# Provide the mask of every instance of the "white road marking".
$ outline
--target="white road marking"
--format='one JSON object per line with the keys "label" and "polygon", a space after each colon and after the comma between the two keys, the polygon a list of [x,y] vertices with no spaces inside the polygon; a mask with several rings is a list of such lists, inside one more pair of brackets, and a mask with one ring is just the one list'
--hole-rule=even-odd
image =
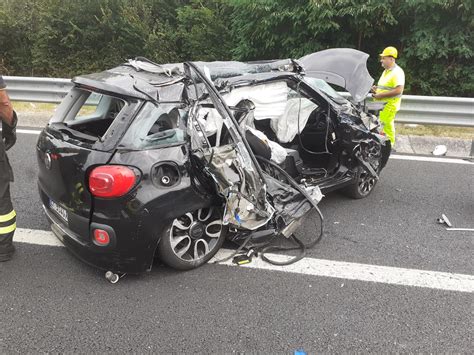
{"label": "white road marking", "polygon": [[401,160],[421,161],[426,162],[447,163],[457,164],[472,165],[474,166],[474,163],[467,160],[460,159],[456,158],[446,158],[434,157],[430,157],[411,155],[395,155],[390,155],[390,159]]}
{"label": "white road marking", "polygon": [[54,235],[51,231],[38,230],[18,228],[17,229],[14,235],[14,242],[26,243],[31,244],[51,246],[64,246]]}
{"label": "white road marking", "polygon": [[[451,273],[383,266],[311,258],[305,258],[292,265],[284,266],[277,266],[269,264],[258,258],[254,258],[251,263],[239,267],[247,268],[317,276],[389,284],[403,286],[410,286],[451,291],[474,293],[474,276],[466,274]],[[61,242],[55,238],[52,232],[47,231],[24,229],[18,228],[15,234],[14,242],[53,246],[63,246]],[[222,259],[232,254],[233,250],[220,250],[211,262]],[[288,259],[288,256],[272,254],[266,255],[273,260],[282,261]],[[225,265],[233,265],[231,260],[221,263]]]}
{"label": "white road marking", "polygon": [[41,130],[22,129],[17,129],[17,133],[28,134],[39,135],[41,132]]}
{"label": "white road marking", "polygon": [[[345,279],[380,283],[404,286],[420,287],[427,288],[463,292],[474,293],[474,276],[466,274],[450,273],[434,271],[402,268],[338,261],[310,258],[305,258],[293,264],[285,266],[278,266],[267,263],[259,258],[254,258],[251,263],[243,265],[240,267],[276,271]],[[273,254],[265,254],[270,260],[281,261],[288,260],[289,256]],[[228,256],[233,251],[223,250],[218,253],[217,258]],[[233,265],[231,260],[222,263],[228,265]]]}

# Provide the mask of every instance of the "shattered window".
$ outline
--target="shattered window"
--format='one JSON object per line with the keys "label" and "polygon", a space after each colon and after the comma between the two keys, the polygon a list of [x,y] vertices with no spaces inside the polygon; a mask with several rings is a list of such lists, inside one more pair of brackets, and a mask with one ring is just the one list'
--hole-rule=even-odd
{"label": "shattered window", "polygon": [[324,92],[326,94],[331,98],[334,99],[339,102],[340,101],[348,101],[335,90],[325,81],[321,79],[310,77],[305,77],[304,80],[308,85],[314,88]]}
{"label": "shattered window", "polygon": [[79,94],[75,103],[66,117],[64,121],[70,124],[74,124],[77,122],[106,120],[113,121],[123,108],[126,102],[118,98],[106,95],[83,90],[77,89]]}
{"label": "shattered window", "polygon": [[182,109],[175,104],[162,104],[156,105],[148,101],[138,114],[119,145],[134,149],[148,149],[167,145],[180,144],[185,141],[185,126],[184,121],[187,111]]}
{"label": "shattered window", "polygon": [[[129,104],[122,99],[112,96],[97,93],[79,88],[73,88],[68,95],[67,99],[61,104],[62,109],[58,109],[59,113],[54,115],[50,122],[52,124],[59,124],[64,132],[68,134],[73,134],[75,138],[91,140],[96,141],[104,137],[117,116],[122,113]],[[83,134],[78,137],[77,132]]]}

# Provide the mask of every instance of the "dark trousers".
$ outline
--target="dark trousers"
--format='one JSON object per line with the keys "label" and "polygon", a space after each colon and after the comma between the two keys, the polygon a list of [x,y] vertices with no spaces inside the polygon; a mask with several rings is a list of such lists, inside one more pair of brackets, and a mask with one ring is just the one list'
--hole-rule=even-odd
{"label": "dark trousers", "polygon": [[[11,200],[10,193],[9,181],[0,177],[0,262],[3,259],[7,260],[11,257],[15,250],[12,241],[13,237],[16,227],[16,214],[13,208]],[[2,173],[0,171],[0,176]]]}

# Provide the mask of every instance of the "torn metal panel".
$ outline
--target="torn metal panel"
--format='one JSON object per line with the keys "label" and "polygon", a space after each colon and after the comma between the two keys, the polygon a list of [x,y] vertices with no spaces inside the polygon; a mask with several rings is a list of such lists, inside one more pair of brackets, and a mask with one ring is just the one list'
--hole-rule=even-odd
{"label": "torn metal panel", "polygon": [[[271,196],[273,205],[277,211],[277,215],[281,218],[285,225],[288,225],[296,219],[299,219],[305,215],[312,207],[305,197],[298,191],[289,185],[274,178],[267,174],[266,173],[267,191],[270,196]],[[319,202],[318,197],[314,197],[317,204]]]}
{"label": "torn metal panel", "polygon": [[183,69],[182,65],[166,64],[161,64],[155,63],[145,58],[141,57],[137,57],[136,59],[130,59],[124,64],[133,67],[137,71],[143,71],[156,74],[163,74],[170,77],[174,75],[183,75]]}
{"label": "torn metal panel", "polygon": [[[217,111],[223,118],[223,122],[233,143],[229,145],[210,147],[209,142],[203,146],[202,151],[209,174],[214,178],[218,191],[226,200],[223,223],[250,230],[254,230],[263,226],[273,217],[274,209],[267,200],[265,182],[260,168],[245,138],[242,134],[230,110],[211,82],[205,76],[194,63],[185,63],[189,76],[192,72],[204,83],[209,94],[209,98]],[[204,136],[203,129],[196,117],[197,104],[190,116],[193,128],[198,128]],[[234,179],[239,176],[239,181]],[[229,173],[233,170],[233,175]]]}
{"label": "torn metal panel", "polygon": [[146,95],[136,90],[133,86],[134,80],[129,77],[125,77],[122,75],[114,74],[106,71],[100,73],[81,76],[73,78],[72,82],[82,87],[90,89],[94,89],[110,93],[141,99],[148,99]]}
{"label": "torn metal panel", "polygon": [[178,102],[180,101],[184,101],[184,97],[183,96],[185,91],[186,85],[182,82],[177,82],[179,83],[175,83],[168,85],[164,86],[160,86],[157,88],[159,100],[162,101],[168,102],[169,101],[174,101]]}
{"label": "torn metal panel", "polygon": [[194,63],[188,62],[190,63],[185,63],[185,67],[187,75],[191,76],[193,72],[204,84],[208,90],[209,98],[218,112],[223,118],[223,122],[227,129],[227,131],[230,137],[235,144],[235,148],[242,159],[244,168],[256,173],[255,177],[259,180],[260,184],[264,184],[262,172],[257,160],[252,152],[250,147],[243,133],[240,129],[238,124],[233,116],[232,112],[213,84],[199,69]]}
{"label": "torn metal panel", "polygon": [[270,219],[274,212],[273,207],[267,203],[262,204],[261,201],[266,199],[264,186],[258,186],[261,184],[255,176],[255,172],[244,168],[246,164],[233,145],[224,145],[226,146],[217,147],[204,151],[202,158],[206,163],[208,173],[212,176],[217,186],[217,190],[226,200],[223,224],[229,224],[237,228],[254,230],[266,224]]}
{"label": "torn metal panel", "polygon": [[[218,78],[227,78],[241,75],[285,71],[298,71],[298,66],[292,59],[284,59],[282,60],[259,61],[253,62],[223,61],[203,62],[199,61],[193,62],[200,70],[208,73],[211,80]],[[132,67],[138,71],[143,71],[156,74],[162,74],[170,77],[184,74],[184,68],[183,63],[179,63],[161,64],[155,63],[145,58],[139,57],[135,59],[129,59],[125,64]]]}

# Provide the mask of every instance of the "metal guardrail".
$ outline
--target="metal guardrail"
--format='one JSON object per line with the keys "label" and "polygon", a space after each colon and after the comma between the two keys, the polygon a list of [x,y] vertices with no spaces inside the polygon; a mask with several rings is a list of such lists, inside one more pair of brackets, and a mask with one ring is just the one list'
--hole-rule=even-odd
{"label": "metal guardrail", "polygon": [[402,98],[401,108],[396,117],[396,121],[402,123],[432,124],[460,126],[474,127],[474,98],[442,97],[426,96],[404,95]]}
{"label": "metal guardrail", "polygon": [[[402,123],[445,125],[474,127],[474,98],[443,97],[403,95],[401,109],[397,114],[396,121]],[[7,84],[10,98],[15,101],[59,103],[72,86],[70,79],[42,78],[10,76],[5,76],[4,78]],[[341,93],[347,97],[347,93]]]}
{"label": "metal guardrail", "polygon": [[52,103],[59,103],[73,86],[70,79],[45,78],[35,77],[5,76],[3,76],[8,88],[8,94],[11,100],[18,101]]}

